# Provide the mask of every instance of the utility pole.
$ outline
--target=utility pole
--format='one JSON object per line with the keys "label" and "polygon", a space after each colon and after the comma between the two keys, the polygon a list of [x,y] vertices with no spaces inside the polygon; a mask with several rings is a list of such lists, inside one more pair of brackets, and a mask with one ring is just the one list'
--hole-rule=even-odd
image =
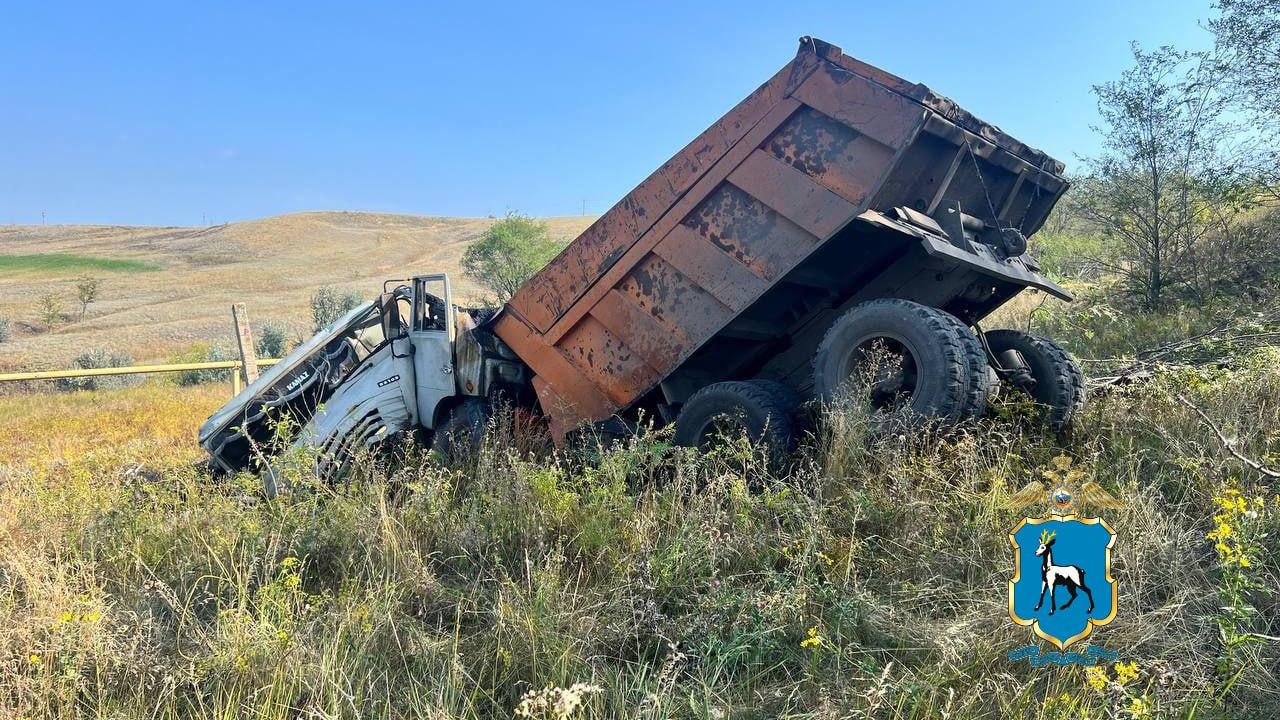
{"label": "utility pole", "polygon": [[43,210],[41,214],[42,218],[42,225],[47,225],[47,219],[46,212],[44,211]]}

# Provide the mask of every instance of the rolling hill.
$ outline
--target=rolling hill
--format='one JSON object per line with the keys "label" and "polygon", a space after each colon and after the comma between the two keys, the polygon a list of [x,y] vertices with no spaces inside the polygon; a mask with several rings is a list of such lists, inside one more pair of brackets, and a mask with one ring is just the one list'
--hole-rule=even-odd
{"label": "rolling hill", "polygon": [[[309,296],[318,286],[331,285],[373,297],[385,279],[432,271],[450,272],[461,300],[477,298],[480,289],[461,276],[459,264],[465,248],[495,220],[487,218],[456,218],[350,212],[308,212],[208,227],[48,226],[0,226],[0,318],[10,318],[14,337],[0,346],[0,368],[65,368],[80,352],[98,347],[130,352],[137,361],[161,359],[200,340],[232,347],[231,303],[246,302],[252,323],[283,322],[298,334],[308,334],[310,324]],[[100,299],[91,305],[86,316],[45,331],[39,320],[38,298],[49,293],[58,293],[69,316],[79,317],[74,281],[84,275],[101,279]],[[553,237],[569,240],[593,221],[591,217],[546,218]]]}

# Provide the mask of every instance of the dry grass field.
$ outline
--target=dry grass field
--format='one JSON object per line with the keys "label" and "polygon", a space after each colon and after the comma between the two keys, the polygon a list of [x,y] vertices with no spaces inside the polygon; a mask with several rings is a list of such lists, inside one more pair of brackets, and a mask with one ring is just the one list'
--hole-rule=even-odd
{"label": "dry grass field", "polygon": [[[198,470],[191,436],[202,417],[225,397],[224,384],[182,389],[157,381],[121,390],[0,398],[0,718],[387,718],[677,718],[689,720],[883,718],[1143,718],[1275,718],[1280,699],[1276,592],[1280,570],[1270,546],[1280,527],[1280,495],[1207,437],[1201,419],[1173,398],[1182,392],[1236,438],[1242,451],[1276,463],[1280,373],[1272,350],[1235,372],[1175,373],[1138,389],[1096,398],[1069,440],[1043,433],[1003,411],[956,434],[905,437],[873,433],[859,404],[837,405],[785,474],[770,477],[749,447],[736,443],[710,454],[680,453],[657,432],[583,462],[566,455],[522,451],[533,438],[499,423],[479,455],[453,464],[416,451],[395,465],[362,464],[355,478],[334,487],[313,482],[308,456],[289,457],[284,467],[294,492],[268,500],[250,475],[219,481]],[[1004,507],[1008,493],[1066,459],[1124,500],[1124,509],[1103,513],[1121,534],[1113,556],[1123,604],[1116,620],[1089,640],[1121,654],[1110,666],[1032,669],[1005,656],[1033,638],[1007,618],[1008,532],[1021,514]]]}
{"label": "dry grass field", "polygon": [[[80,351],[99,347],[128,352],[140,361],[160,359],[197,341],[231,342],[230,304],[245,301],[254,322],[270,320],[287,323],[301,335],[309,331],[309,296],[320,285],[332,285],[371,297],[386,279],[418,272],[445,271],[455,275],[463,299],[477,295],[477,288],[459,274],[461,253],[494,220],[485,218],[449,218],[346,212],[310,212],[210,227],[0,226],[0,317],[12,320],[14,339],[0,345],[0,368],[65,368]],[[74,279],[87,275],[102,280],[100,299],[91,305],[85,318],[46,330],[39,319],[38,298],[49,292],[62,294],[66,311],[78,317]],[[590,223],[591,217],[548,218],[552,236],[569,240]]]}

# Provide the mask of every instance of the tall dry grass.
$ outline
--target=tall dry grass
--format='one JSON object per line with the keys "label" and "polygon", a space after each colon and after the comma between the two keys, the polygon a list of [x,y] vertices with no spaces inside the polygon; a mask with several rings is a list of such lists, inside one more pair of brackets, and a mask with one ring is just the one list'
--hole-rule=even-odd
{"label": "tall dry grass", "polygon": [[[1196,402],[1249,456],[1280,464],[1280,373],[1274,356],[1261,354],[1234,372],[1184,373],[1095,400],[1067,439],[1045,434],[1007,403],[997,417],[953,433],[896,433],[873,427],[856,402],[839,405],[780,476],[770,476],[751,447],[733,443],[710,455],[676,451],[661,432],[588,453],[554,453],[526,424],[499,423],[480,452],[449,466],[410,446],[396,464],[367,463],[339,487],[316,484],[305,456],[283,464],[292,491],[268,501],[252,476],[214,481],[192,466],[193,409],[162,431],[166,413],[79,428],[111,437],[80,452],[22,434],[20,412],[55,421],[47,400],[9,406],[0,424],[7,480],[0,488],[0,716],[43,718],[487,718],[492,717],[737,718],[1275,717],[1280,711],[1278,644],[1280,566],[1268,547],[1280,528],[1277,490],[1231,457],[1174,393]],[[1121,534],[1115,553],[1121,614],[1090,640],[1119,652],[1125,665],[1087,673],[1079,667],[1030,669],[1005,655],[1033,638],[1007,618],[1006,584],[1013,566],[1006,534],[1019,518],[1003,501],[1064,453],[1125,502],[1125,510],[1103,512]],[[128,433],[174,435],[130,445]],[[1229,537],[1209,539],[1225,523]]]}

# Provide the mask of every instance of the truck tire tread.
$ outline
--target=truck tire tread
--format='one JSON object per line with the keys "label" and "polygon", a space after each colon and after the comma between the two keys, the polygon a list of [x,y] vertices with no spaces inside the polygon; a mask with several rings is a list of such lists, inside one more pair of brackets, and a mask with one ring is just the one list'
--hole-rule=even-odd
{"label": "truck tire tread", "polygon": [[931,396],[913,396],[911,407],[915,412],[945,420],[956,420],[963,417],[969,401],[971,380],[965,345],[957,330],[957,322],[943,311],[911,301],[895,298],[882,298],[859,304],[847,312],[831,326],[820,344],[814,358],[814,391],[821,400],[828,401],[835,397],[847,377],[838,377],[839,358],[854,351],[857,347],[851,344],[862,339],[857,329],[860,324],[875,329],[904,331],[916,335],[922,350],[927,351],[931,345],[939,351],[931,363],[926,363],[927,357],[916,358],[922,374],[933,374],[938,384]]}
{"label": "truck tire tread", "polygon": [[793,407],[788,407],[783,399],[776,393],[777,389],[754,381],[726,381],[709,385],[695,392],[684,404],[676,419],[674,440],[676,444],[691,447],[703,446],[707,424],[719,415],[742,412],[747,423],[747,432],[753,441],[765,443],[772,458],[780,459],[794,447]]}
{"label": "truck tire tread", "polygon": [[1064,429],[1079,412],[1085,401],[1085,385],[1083,373],[1079,366],[1061,346],[1046,338],[1015,330],[994,330],[986,333],[986,338],[994,353],[998,354],[1011,349],[1018,351],[1029,364],[1036,385],[1031,394],[1037,401],[1048,408],[1046,420],[1055,429]]}

